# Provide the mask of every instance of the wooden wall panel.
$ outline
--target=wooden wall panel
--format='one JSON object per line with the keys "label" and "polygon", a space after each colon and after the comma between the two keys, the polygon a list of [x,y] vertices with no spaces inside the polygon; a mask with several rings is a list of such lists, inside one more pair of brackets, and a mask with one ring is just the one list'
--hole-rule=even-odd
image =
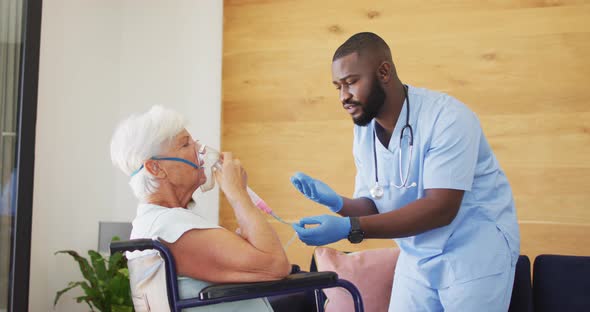
{"label": "wooden wall panel", "polygon": [[[335,1],[290,0],[236,1],[224,2],[223,100],[222,149],[233,152],[241,159],[249,174],[250,185],[285,219],[294,221],[304,216],[327,213],[326,209],[303,198],[290,184],[289,177],[298,170],[322,179],[343,195],[352,195],[355,171],[352,156],[352,122],[338,101],[338,95],[331,83],[330,65],[333,51],[353,33],[372,30],[382,36],[390,45],[400,77],[407,83],[445,92],[459,98],[478,114],[487,137],[513,187],[522,236],[522,253],[533,257],[541,253],[590,254],[590,58],[590,1],[559,0],[449,1],[373,1],[365,3],[351,0]],[[292,262],[307,266],[313,249],[297,241],[289,247],[288,254]],[[334,245],[338,248],[348,250],[395,245],[389,240],[372,240],[357,246],[342,242]],[[228,228],[235,228],[231,207],[222,199],[220,220]],[[278,231],[282,241],[287,242],[294,232],[289,227],[269,219]]]}

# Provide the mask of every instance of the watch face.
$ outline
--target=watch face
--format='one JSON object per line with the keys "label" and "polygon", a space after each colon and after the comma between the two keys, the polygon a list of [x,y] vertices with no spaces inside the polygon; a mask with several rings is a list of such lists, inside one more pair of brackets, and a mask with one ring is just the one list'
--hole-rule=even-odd
{"label": "watch face", "polygon": [[358,231],[354,231],[349,234],[348,239],[351,243],[359,243],[363,240],[364,236],[364,235],[362,232]]}

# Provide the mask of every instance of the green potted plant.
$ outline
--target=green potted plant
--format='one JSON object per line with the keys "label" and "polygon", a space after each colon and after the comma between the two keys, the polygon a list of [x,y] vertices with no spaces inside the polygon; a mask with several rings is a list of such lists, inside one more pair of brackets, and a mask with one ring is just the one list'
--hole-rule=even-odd
{"label": "green potted plant", "polygon": [[[72,289],[79,287],[83,289],[84,295],[75,298],[76,302],[86,302],[92,311],[111,312],[129,312],[134,311],[131,297],[127,261],[123,254],[119,252],[112,254],[107,257],[103,257],[99,252],[92,250],[88,251],[90,261],[72,250],[61,250],[54,254],[69,254],[78,264],[81,272],[85,280],[81,281],[69,282],[67,287],[57,292],[54,301],[54,307],[63,294]],[[117,237],[113,237],[113,242],[120,239]]]}

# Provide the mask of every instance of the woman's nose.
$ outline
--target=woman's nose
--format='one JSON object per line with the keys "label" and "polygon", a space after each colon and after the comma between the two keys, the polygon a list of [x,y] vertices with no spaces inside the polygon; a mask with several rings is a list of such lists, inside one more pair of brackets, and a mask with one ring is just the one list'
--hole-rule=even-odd
{"label": "woman's nose", "polygon": [[194,142],[195,154],[196,158],[200,164],[200,161],[201,163],[203,157],[202,153],[203,151],[201,150],[203,145],[198,142],[200,141],[196,140]]}

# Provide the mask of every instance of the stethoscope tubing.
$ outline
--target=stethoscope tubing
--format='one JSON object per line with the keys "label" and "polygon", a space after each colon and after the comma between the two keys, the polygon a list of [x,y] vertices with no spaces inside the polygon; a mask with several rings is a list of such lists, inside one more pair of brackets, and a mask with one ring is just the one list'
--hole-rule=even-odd
{"label": "stethoscope tubing", "polygon": [[[399,151],[398,149],[399,162],[400,186],[390,182],[389,184],[399,189],[404,188],[409,188],[415,186],[415,182],[408,186],[408,183],[411,166],[413,150],[413,129],[409,122],[410,112],[410,99],[408,93],[408,89],[407,85],[404,85],[404,93],[407,101],[406,122],[404,126],[401,130],[399,142]],[[375,186],[371,190],[371,197],[379,199],[383,194],[383,188],[379,185],[378,172],[378,166],[376,148],[376,135],[375,128],[373,128],[373,153],[374,159],[375,181]],[[409,141],[409,154],[408,165],[406,171],[405,178],[402,169],[402,144],[404,132],[407,128],[410,134]]]}

